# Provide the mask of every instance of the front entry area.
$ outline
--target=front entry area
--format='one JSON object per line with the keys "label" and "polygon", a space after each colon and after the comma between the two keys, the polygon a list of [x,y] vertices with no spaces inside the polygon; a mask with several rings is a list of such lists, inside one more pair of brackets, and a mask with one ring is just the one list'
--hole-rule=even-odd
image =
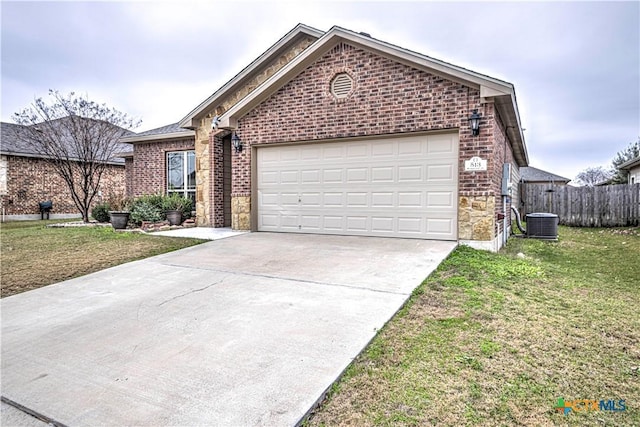
{"label": "front entry area", "polygon": [[457,240],[458,139],[457,133],[406,136],[402,135],[371,139],[258,147],[257,154],[258,231],[413,238],[443,240]]}

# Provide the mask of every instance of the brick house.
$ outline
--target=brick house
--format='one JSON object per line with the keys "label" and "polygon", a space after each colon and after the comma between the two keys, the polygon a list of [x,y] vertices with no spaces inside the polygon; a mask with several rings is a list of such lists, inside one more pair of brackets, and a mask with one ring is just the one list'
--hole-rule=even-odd
{"label": "brick house", "polygon": [[[67,185],[63,179],[57,174],[52,165],[39,154],[16,138],[16,134],[22,126],[10,123],[0,123],[1,131],[0,162],[0,203],[2,220],[18,220],[41,219],[38,203],[50,200],[54,203],[49,218],[73,218],[81,216],[72,199]],[[124,193],[126,180],[125,173],[125,165],[122,158],[116,158],[110,162],[102,176],[100,187],[104,193]],[[131,151],[130,146],[122,144],[122,151]]]}
{"label": "brick house", "polygon": [[[324,32],[300,24],[177,123],[121,140],[135,145],[133,154],[127,158],[131,178],[130,191],[134,194],[177,191],[196,199],[197,225],[261,231],[335,234],[453,240],[495,251],[505,242],[510,226],[509,204],[512,196],[516,201],[520,167],[529,166],[513,85],[337,26]],[[470,118],[479,118],[479,130],[472,130]]]}

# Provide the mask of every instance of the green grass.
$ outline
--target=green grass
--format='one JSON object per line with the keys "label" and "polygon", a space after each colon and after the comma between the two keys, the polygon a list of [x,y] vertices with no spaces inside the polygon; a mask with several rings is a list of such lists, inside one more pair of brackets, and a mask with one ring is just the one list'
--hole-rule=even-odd
{"label": "green grass", "polygon": [[47,228],[46,224],[60,221],[21,221],[2,223],[0,227],[0,265],[1,295],[4,297],[59,282],[120,264],[184,248],[205,242],[204,240],[153,236],[128,232],[116,232],[110,227]]}
{"label": "green grass", "polygon": [[[568,425],[572,426],[601,425],[639,426],[640,419],[640,229],[576,229],[561,227],[559,242],[512,238],[504,250],[496,254],[460,247],[417,289],[407,303],[348,369],[307,423],[311,425],[442,425],[446,426],[477,425]],[[565,416],[554,409],[559,397],[566,399],[625,399],[627,408],[624,412],[575,412]]]}

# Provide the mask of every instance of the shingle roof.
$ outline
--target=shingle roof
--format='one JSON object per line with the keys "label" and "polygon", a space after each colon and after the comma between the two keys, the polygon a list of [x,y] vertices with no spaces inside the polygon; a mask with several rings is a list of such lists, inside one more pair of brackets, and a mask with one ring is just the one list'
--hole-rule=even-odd
{"label": "shingle roof", "polygon": [[532,167],[520,167],[520,176],[522,181],[533,182],[541,181],[548,182],[563,182],[567,183],[572,180],[549,172]]}
{"label": "shingle roof", "polygon": [[159,135],[171,133],[181,132],[185,132],[187,130],[180,127],[178,123],[175,123],[167,125],[161,127],[138,133],[131,136],[139,137],[144,136]]}
{"label": "shingle roof", "polygon": [[120,140],[126,143],[150,142],[159,141],[163,139],[174,138],[180,138],[195,135],[195,131],[179,127],[179,123],[174,123],[168,125],[124,137]]}
{"label": "shingle roof", "polygon": [[[18,138],[19,132],[26,126],[10,123],[0,122],[0,154],[27,157],[34,157],[41,158],[45,157],[33,147]],[[117,146],[114,152],[125,152],[132,151],[132,145],[127,143],[117,142]],[[112,163],[124,164],[124,159],[115,157],[109,161]],[[131,131],[123,129],[124,135],[131,136],[136,134]]]}

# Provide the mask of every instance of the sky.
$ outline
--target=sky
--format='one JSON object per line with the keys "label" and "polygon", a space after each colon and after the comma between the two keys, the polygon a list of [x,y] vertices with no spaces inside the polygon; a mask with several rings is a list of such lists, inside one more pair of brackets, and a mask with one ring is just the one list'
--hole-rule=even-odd
{"label": "sky", "polygon": [[143,120],[138,132],[177,122],[300,22],[325,32],[335,25],[359,32],[367,32],[375,38],[514,84],[531,165],[572,179],[586,167],[609,166],[616,153],[640,138],[640,2],[434,2],[424,1],[402,2],[338,2],[303,0],[293,2],[199,1],[40,2],[0,1],[1,26],[1,121],[12,122],[12,114],[30,105],[36,97],[46,97],[49,89],[81,94]]}

